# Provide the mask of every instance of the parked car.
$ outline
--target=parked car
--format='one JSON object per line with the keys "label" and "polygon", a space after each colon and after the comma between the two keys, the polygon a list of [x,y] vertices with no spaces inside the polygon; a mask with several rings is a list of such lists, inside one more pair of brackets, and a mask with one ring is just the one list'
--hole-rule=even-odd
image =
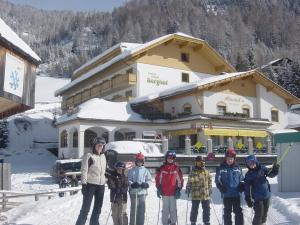
{"label": "parked car", "polygon": [[80,169],[81,171],[81,163],[82,159],[64,159],[62,160],[56,160],[55,163],[52,167],[50,173],[50,175],[54,177],[57,183],[58,182],[59,183],[61,179],[67,176],[67,177],[71,177],[75,175],[78,178],[76,179],[80,179],[81,174]]}

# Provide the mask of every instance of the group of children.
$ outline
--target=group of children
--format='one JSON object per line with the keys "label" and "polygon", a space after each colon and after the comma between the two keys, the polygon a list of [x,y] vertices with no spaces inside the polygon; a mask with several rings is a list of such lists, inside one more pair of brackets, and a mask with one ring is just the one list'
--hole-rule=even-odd
{"label": "group of children", "polygon": [[[244,221],[241,201],[242,193],[244,192],[246,202],[248,206],[254,208],[254,217],[252,223],[254,225],[265,225],[270,201],[270,186],[266,177],[275,177],[278,173],[279,165],[274,163],[271,169],[269,169],[259,163],[254,155],[249,155],[245,160],[248,170],[244,178],[241,168],[236,162],[236,152],[232,149],[227,149],[224,160],[216,170],[215,183],[221,194],[224,206],[223,217],[224,225],[232,225],[231,213],[235,214],[235,225],[244,225]],[[107,183],[110,190],[111,211],[114,225],[128,225],[128,217],[126,212],[127,206],[127,195],[128,191],[131,200],[129,225],[144,225],[145,219],[145,203],[147,194],[147,190],[151,181],[151,175],[148,169],[144,167],[144,154],[138,153],[135,157],[135,166],[125,173],[126,165],[122,162],[115,163],[115,171],[111,172],[107,177]],[[176,199],[180,198],[181,193],[184,183],[182,172],[178,165],[175,163],[176,155],[175,151],[168,151],[165,156],[164,163],[157,171],[155,178],[155,183],[158,198],[162,200],[162,216],[161,220],[163,225],[174,225],[178,223]],[[191,225],[196,225],[199,206],[201,202],[203,217],[202,215],[203,225],[210,225],[210,209],[212,190],[212,180],[210,172],[205,168],[205,160],[201,155],[194,158],[194,166],[188,177],[186,188],[186,195],[192,199],[192,208],[190,214],[190,219]],[[78,222],[83,211],[88,209],[82,209],[76,225],[83,224]],[[84,206],[86,198],[84,197],[83,207]],[[102,195],[101,206],[102,206],[103,197]]]}

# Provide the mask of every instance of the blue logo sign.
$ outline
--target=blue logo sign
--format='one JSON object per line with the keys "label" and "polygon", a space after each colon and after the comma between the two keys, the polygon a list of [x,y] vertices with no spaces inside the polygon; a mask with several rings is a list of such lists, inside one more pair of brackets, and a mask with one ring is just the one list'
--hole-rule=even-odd
{"label": "blue logo sign", "polygon": [[18,89],[20,80],[19,77],[19,75],[17,71],[12,71],[10,75],[10,81],[9,83],[11,88],[14,90]]}

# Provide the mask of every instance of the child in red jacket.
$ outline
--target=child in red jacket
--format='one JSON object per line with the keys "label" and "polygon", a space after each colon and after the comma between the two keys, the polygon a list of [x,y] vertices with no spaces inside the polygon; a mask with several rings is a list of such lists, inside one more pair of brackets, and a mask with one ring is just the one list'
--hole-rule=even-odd
{"label": "child in red jacket", "polygon": [[175,163],[176,153],[173,151],[168,151],[166,154],[164,163],[159,169],[156,174],[155,178],[157,190],[157,196],[162,199],[163,204],[162,213],[162,225],[175,225],[177,221],[177,214],[176,199],[180,198],[180,191],[183,186],[183,178],[182,173],[179,167]]}

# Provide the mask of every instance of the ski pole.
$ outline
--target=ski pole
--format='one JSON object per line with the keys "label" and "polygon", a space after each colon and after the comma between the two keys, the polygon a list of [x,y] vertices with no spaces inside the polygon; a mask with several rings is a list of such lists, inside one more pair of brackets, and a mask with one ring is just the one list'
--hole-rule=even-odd
{"label": "ski pole", "polygon": [[159,206],[157,220],[157,225],[159,224],[160,211],[161,205],[161,200],[159,197]]}
{"label": "ski pole", "polygon": [[138,196],[138,192],[136,190],[135,199],[135,212],[134,225],[136,225],[137,219],[137,205],[138,199],[137,201]]}
{"label": "ski pole", "polygon": [[[109,224],[108,223],[109,218],[112,212],[112,207],[111,207],[106,221],[105,225]],[[115,194],[113,200],[112,204],[114,204],[116,197],[117,194]]]}
{"label": "ski pole", "polygon": [[290,150],[292,146],[292,143],[289,144],[289,145],[284,151],[283,155],[278,159],[277,160],[277,164],[280,164],[282,160],[286,157]]}
{"label": "ski pole", "polygon": [[187,198],[186,211],[185,225],[186,223],[187,225],[187,219],[188,215],[187,217],[188,213],[188,204],[189,202]]}
{"label": "ski pole", "polygon": [[212,205],[213,210],[217,220],[218,224],[221,225],[220,221],[218,217],[218,213],[217,215],[214,204],[212,198],[210,198],[210,201]]}

